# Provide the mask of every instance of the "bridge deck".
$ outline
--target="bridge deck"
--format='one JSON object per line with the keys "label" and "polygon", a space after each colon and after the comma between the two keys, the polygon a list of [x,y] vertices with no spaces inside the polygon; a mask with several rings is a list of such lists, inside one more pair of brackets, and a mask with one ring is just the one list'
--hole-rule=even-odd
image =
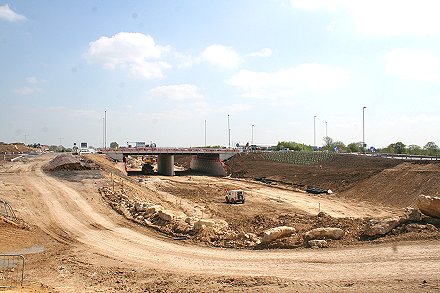
{"label": "bridge deck", "polygon": [[99,152],[106,154],[121,154],[128,155],[133,154],[144,155],[158,155],[162,154],[177,155],[187,155],[210,154],[228,154],[232,155],[241,152],[237,149],[220,149],[198,148],[119,148],[115,150],[111,149],[102,150]]}

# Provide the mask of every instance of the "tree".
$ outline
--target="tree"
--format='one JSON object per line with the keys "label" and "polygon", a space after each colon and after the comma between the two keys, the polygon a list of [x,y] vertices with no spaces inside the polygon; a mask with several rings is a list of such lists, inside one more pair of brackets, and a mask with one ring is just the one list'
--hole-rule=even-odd
{"label": "tree", "polygon": [[307,145],[294,142],[290,141],[289,142],[283,141],[282,142],[278,142],[277,146],[277,150],[282,150],[288,148],[286,149],[297,151],[312,151],[313,149],[312,147]]}
{"label": "tree", "polygon": [[398,154],[404,154],[406,150],[406,145],[401,142],[395,142],[397,143],[390,144],[388,147],[393,153]]}
{"label": "tree", "polygon": [[428,155],[433,155],[433,156],[438,154],[440,150],[438,146],[437,146],[435,142],[429,142],[422,148],[427,151]]}
{"label": "tree", "polygon": [[411,154],[418,155],[422,153],[422,148],[420,146],[416,145],[409,145],[407,148],[409,154]]}
{"label": "tree", "polygon": [[326,135],[323,139],[324,143],[323,147],[328,150],[332,149],[333,141],[333,139],[331,137],[327,136]]}
{"label": "tree", "polygon": [[342,151],[346,149],[346,148],[345,144],[341,141],[335,141],[334,143],[333,141],[332,148],[333,150]]}
{"label": "tree", "polygon": [[110,148],[115,149],[117,149],[119,146],[117,142],[111,142],[110,144]]}
{"label": "tree", "polygon": [[57,150],[57,146],[56,145],[53,145],[49,146],[49,151],[54,152],[58,151]]}
{"label": "tree", "polygon": [[347,147],[350,152],[360,152],[362,148],[362,142],[353,142],[349,144],[348,143]]}

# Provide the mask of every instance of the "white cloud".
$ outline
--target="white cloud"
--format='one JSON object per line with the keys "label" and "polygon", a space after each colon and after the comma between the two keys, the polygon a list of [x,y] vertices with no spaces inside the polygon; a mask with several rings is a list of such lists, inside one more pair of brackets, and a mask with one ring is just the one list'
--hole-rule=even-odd
{"label": "white cloud", "polygon": [[228,81],[231,85],[238,87],[242,90],[243,96],[248,97],[269,99],[295,96],[300,93],[311,92],[325,92],[334,90],[345,87],[348,83],[351,73],[350,71],[339,67],[335,67],[319,64],[302,64],[297,67],[284,69],[274,72],[255,72],[248,70],[241,70]]}
{"label": "white cloud", "polygon": [[273,53],[271,49],[269,48],[264,48],[259,51],[255,52],[249,54],[249,56],[254,57],[262,57],[262,58],[266,57],[270,57],[272,54]]}
{"label": "white cloud", "polygon": [[169,52],[170,47],[166,46],[158,46],[151,36],[140,33],[135,33],[121,32],[111,37],[102,37],[95,41],[90,43],[88,51],[85,56],[88,61],[102,64],[104,68],[113,70],[116,69],[128,70],[131,76],[147,78],[152,78],[163,77],[163,71],[172,67],[167,62],[159,60],[165,54]]}
{"label": "white cloud", "polygon": [[25,87],[18,88],[13,90],[14,93],[20,95],[29,95],[37,93],[42,92],[42,90],[41,88],[33,87],[29,87],[25,86]]}
{"label": "white cloud", "polygon": [[432,51],[395,49],[391,51],[384,56],[384,68],[385,72],[396,76],[401,79],[410,80],[421,81],[436,82],[440,81],[440,56],[432,53]]}
{"label": "white cloud", "polygon": [[6,5],[0,6],[0,19],[11,22],[14,22],[23,21],[27,19],[24,15],[21,15],[15,12],[10,8],[8,4],[4,4]]}
{"label": "white cloud", "polygon": [[204,97],[199,93],[198,89],[195,85],[187,84],[179,84],[177,85],[161,86],[154,88],[150,90],[150,95],[154,98],[163,99],[167,99],[176,101],[199,100]]}
{"label": "white cloud", "polygon": [[232,47],[228,47],[221,45],[211,45],[204,50],[200,55],[198,59],[200,63],[200,61],[205,61],[217,66],[224,68],[236,68],[240,62],[240,58],[238,54]]}
{"label": "white cloud", "polygon": [[379,0],[362,1],[344,0],[336,0],[332,1],[324,0],[292,0],[291,2],[294,8],[311,11],[318,10],[326,10],[333,13],[339,13],[344,12],[350,16],[358,32],[368,35],[390,36],[411,35],[440,35],[440,19],[437,14],[440,9],[440,2],[436,0],[389,0],[385,1]]}
{"label": "white cloud", "polygon": [[29,95],[42,92],[43,91],[41,88],[36,85],[45,81],[43,80],[41,80],[36,77],[32,76],[26,78],[26,83],[29,84],[29,85],[14,89],[13,92],[14,93],[20,95]]}
{"label": "white cloud", "polygon": [[45,82],[45,80],[40,79],[34,76],[31,76],[26,78],[26,82],[30,84],[37,84]]}

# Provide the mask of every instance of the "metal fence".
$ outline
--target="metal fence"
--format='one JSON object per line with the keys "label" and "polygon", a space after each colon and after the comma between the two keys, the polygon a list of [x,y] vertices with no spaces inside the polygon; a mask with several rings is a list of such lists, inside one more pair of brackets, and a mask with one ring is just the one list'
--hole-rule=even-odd
{"label": "metal fence", "polygon": [[13,254],[0,254],[0,288],[15,288],[13,287],[23,286],[25,265],[25,259],[23,255]]}
{"label": "metal fence", "polygon": [[16,222],[17,218],[10,204],[4,200],[0,199],[0,216],[2,216],[10,219]]}

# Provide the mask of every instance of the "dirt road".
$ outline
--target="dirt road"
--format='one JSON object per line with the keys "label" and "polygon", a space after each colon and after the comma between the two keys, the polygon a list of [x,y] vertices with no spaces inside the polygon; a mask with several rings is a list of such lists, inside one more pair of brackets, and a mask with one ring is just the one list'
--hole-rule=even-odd
{"label": "dirt road", "polygon": [[[261,201],[277,201],[281,205],[289,205],[293,208],[309,214],[317,214],[320,210],[336,218],[343,217],[351,217],[355,218],[370,217],[386,217],[391,215],[397,211],[390,208],[378,208],[370,204],[363,202],[357,202],[339,199],[331,195],[311,195],[304,192],[293,191],[283,188],[276,188],[261,183],[257,183],[246,180],[239,180],[235,179],[227,180],[220,178],[204,176],[193,176],[191,181],[201,184],[211,184],[227,186],[232,184],[238,188],[246,190],[248,194],[254,199],[258,199]],[[186,182],[186,177],[181,178],[177,177],[163,177],[164,180],[168,180],[172,182]]]}
{"label": "dirt road", "polygon": [[[86,191],[79,192],[61,180],[47,175],[39,168],[45,160],[38,160],[19,165],[0,173],[2,181],[15,183],[19,182],[28,190],[25,201],[18,203],[18,198],[9,199],[22,208],[20,214],[28,222],[38,226],[53,238],[76,247],[81,251],[119,261],[122,266],[142,269],[149,268],[182,274],[194,274],[208,276],[273,276],[304,284],[325,285],[323,289],[331,290],[343,283],[355,291],[371,289],[385,290],[390,288],[439,289],[440,247],[437,242],[431,241],[408,243],[401,245],[376,245],[338,249],[316,250],[307,249],[294,251],[283,250],[257,251],[221,249],[193,246],[156,236],[149,232],[143,231],[111,212],[102,212],[106,208],[101,203],[90,201]],[[424,280],[433,287],[420,287]]]}

